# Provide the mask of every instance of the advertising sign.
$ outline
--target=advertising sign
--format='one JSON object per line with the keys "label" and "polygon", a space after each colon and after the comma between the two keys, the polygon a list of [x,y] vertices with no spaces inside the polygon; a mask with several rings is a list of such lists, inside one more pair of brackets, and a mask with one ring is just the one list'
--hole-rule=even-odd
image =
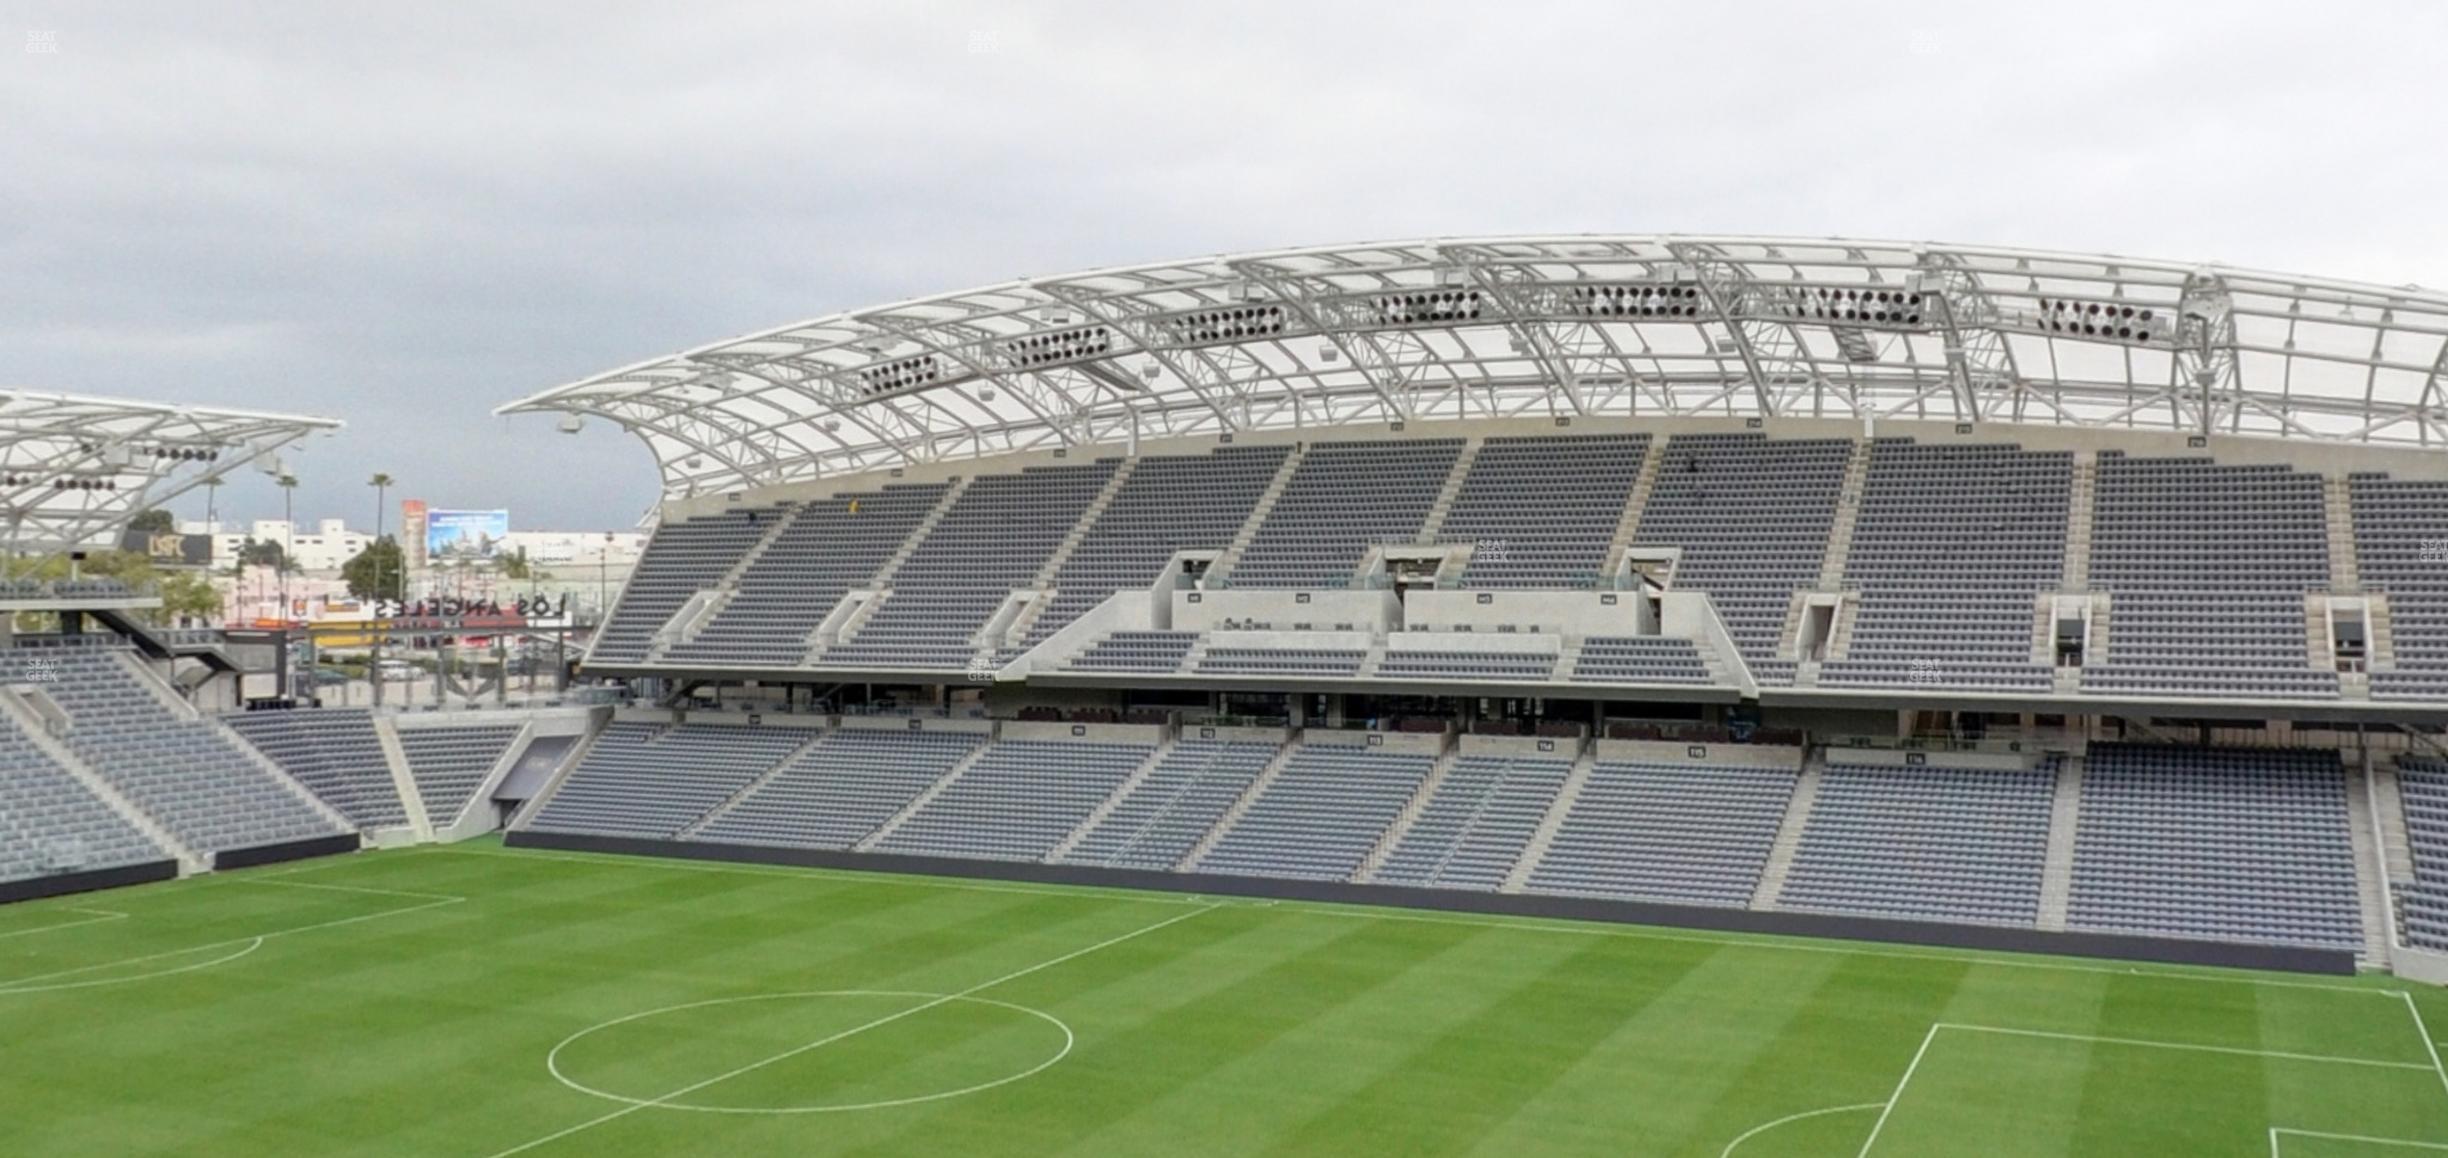
{"label": "advertising sign", "polygon": [[508,512],[504,510],[452,510],[435,509],[427,511],[425,519],[426,552],[429,563],[437,566],[466,561],[489,561],[499,556],[509,530]]}

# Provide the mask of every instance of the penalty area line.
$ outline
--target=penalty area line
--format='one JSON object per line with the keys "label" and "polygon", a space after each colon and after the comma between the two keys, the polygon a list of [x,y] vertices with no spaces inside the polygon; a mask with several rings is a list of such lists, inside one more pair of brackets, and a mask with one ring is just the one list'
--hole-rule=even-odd
{"label": "penalty area line", "polygon": [[129,914],[114,911],[78,908],[67,908],[59,911],[74,913],[89,914],[83,919],[34,928],[0,933],[0,939],[5,939],[59,931],[128,918]]}
{"label": "penalty area line", "polygon": [[2448,1151],[2448,1143],[2439,1143],[2277,1127],[2269,1129],[2270,1151],[2272,1158],[2281,1158],[2281,1137],[2294,1137],[2318,1140],[2347,1142],[2361,1145],[2435,1151]]}
{"label": "penalty area line", "polygon": [[[238,946],[245,946],[238,952],[205,964],[222,964],[252,952],[273,938],[346,926],[464,903],[468,898],[437,896],[420,904],[368,913],[307,925],[230,938],[224,940],[56,971],[27,977],[0,979],[0,997],[55,989],[87,987],[95,982],[72,985],[46,985],[40,984],[94,972]],[[335,889],[352,892],[369,891],[340,886],[309,885],[303,882],[240,879],[232,883]],[[169,972],[184,972],[202,965]]]}

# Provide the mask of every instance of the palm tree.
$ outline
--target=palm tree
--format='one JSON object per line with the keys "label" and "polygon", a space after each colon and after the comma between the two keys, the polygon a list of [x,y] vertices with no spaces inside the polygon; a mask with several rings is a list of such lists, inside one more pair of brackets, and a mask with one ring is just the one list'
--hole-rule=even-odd
{"label": "palm tree", "polygon": [[[368,483],[377,490],[377,505],[374,544],[378,545],[382,541],[387,487],[395,484],[394,477],[382,472],[376,472]],[[377,599],[384,598],[389,592],[378,561],[374,585]]]}

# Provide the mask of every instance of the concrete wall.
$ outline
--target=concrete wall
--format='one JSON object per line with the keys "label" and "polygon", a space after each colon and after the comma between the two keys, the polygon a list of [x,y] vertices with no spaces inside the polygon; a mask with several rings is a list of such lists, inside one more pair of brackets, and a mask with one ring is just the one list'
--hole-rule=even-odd
{"label": "concrete wall", "polygon": [[1924,764],[1956,769],[2026,769],[2036,766],[2039,758],[2036,753],[1998,753],[1973,751],[1913,752],[1891,749],[1863,748],[1829,748],[1825,754],[1828,762],[1865,766],[1900,767]]}
{"label": "concrete wall", "polygon": [[1068,885],[1131,888],[1212,895],[1649,925],[1732,932],[1823,938],[2338,975],[2355,973],[2354,955],[2341,951],[1989,926],[1711,907],[1206,874],[1121,870],[1084,866],[675,842],[516,831],[505,838],[514,847],[662,856],[736,863],[776,864]]}
{"label": "concrete wall", "polygon": [[1392,590],[1320,590],[1310,591],[1228,588],[1202,591],[1177,590],[1171,593],[1172,629],[1182,631],[1217,631],[1226,620],[1264,622],[1285,630],[1304,622],[1324,631],[1345,623],[1362,632],[1384,632],[1400,623],[1400,603]]}
{"label": "concrete wall", "polygon": [[1388,636],[1387,652],[1420,651],[1471,651],[1554,655],[1560,653],[1563,641],[1560,635],[1541,633],[1523,633],[1423,631],[1405,631]]}
{"label": "concrete wall", "polygon": [[1561,737],[1487,736],[1464,734],[1459,739],[1459,751],[1466,756],[1514,757],[1572,760],[1577,758],[1585,742],[1579,738]]}
{"label": "concrete wall", "polygon": [[1455,590],[1414,590],[1404,594],[1404,623],[1425,624],[1434,629],[1450,629],[1453,625],[1468,624],[1477,629],[1471,634],[1485,637],[1496,625],[1537,625],[1540,631],[1573,635],[1635,635],[1656,633],[1657,623],[1648,599],[1636,591],[1544,591],[1459,589]]}
{"label": "concrete wall", "polygon": [[1164,741],[1167,728],[1155,725],[1008,720],[1001,723],[998,739],[1002,741],[1074,741],[1086,743],[1132,744],[1154,746]]}
{"label": "concrete wall", "polygon": [[1326,747],[1373,747],[1388,752],[1435,756],[1444,752],[1449,736],[1444,733],[1426,733],[1314,728],[1303,731],[1303,746]]}
{"label": "concrete wall", "polygon": [[1609,762],[1689,763],[1702,765],[1775,768],[1798,770],[1802,762],[1802,750],[1794,746],[1699,743],[1664,741],[1601,739],[1597,742],[1597,760]]}
{"label": "concrete wall", "polygon": [[949,718],[926,716],[845,715],[838,718],[838,726],[845,730],[866,729],[912,731],[939,731],[962,732],[991,736],[994,731],[994,721],[974,718]]}

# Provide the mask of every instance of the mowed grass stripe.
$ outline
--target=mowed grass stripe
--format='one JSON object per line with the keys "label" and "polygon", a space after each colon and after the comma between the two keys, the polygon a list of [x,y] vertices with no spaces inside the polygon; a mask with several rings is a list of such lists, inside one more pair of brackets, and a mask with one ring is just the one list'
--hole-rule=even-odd
{"label": "mowed grass stripe", "polygon": [[[1730,1090],[1692,1130],[1688,1142],[1697,1151],[1732,1142],[1746,1132],[1780,1118],[1833,1107],[1882,1103],[1893,1089],[1902,1065],[1927,1029],[1915,1033],[1911,1027],[1936,1013],[1939,1000],[1959,1006],[1980,996],[1993,978],[1977,968],[1926,977],[1917,971],[1929,966],[1918,962],[1900,972],[1897,963],[1880,957],[1848,957],[1823,976],[1773,1042],[1754,1053]],[[1867,1134],[1876,1115],[1874,1110],[1786,1128],[1791,1131],[1751,1143],[1759,1154],[1790,1153],[1782,1144],[1794,1136],[1842,1142],[1812,1152],[1851,1155]],[[2006,978],[2007,988],[2028,978]],[[2083,978],[2073,984],[2091,988],[2091,979]]]}
{"label": "mowed grass stripe", "polygon": [[1509,937],[1461,927],[1377,926],[1342,944],[1342,952],[1313,959],[1311,970],[1335,988],[1339,1000],[1276,1036],[1263,1051],[1251,1052],[1207,1074],[1196,1087],[1181,1089],[1139,1110],[1098,1153],[1147,1152],[1138,1142],[1212,1103],[1268,1106],[1266,1114],[1231,1114],[1201,1118],[1206,1143],[1221,1153],[1264,1154],[1304,1119],[1329,1114],[1403,1067],[1419,1049],[1505,997],[1521,975],[1570,954],[1571,946],[1519,944]]}
{"label": "mowed grass stripe", "polygon": [[[1808,1108],[1883,1099],[1933,1020],[2388,1060],[2398,1070],[2147,1049],[2165,1060],[2117,1060],[2106,1043],[1944,1034],[1874,1154],[1961,1154],[1966,1136],[1999,1154],[2265,1154],[2270,1125],[2432,1140],[2448,1138],[2448,1099],[2390,978],[2317,985],[2228,974],[2212,980],[2026,958],[1849,951],[1827,942],[1732,941],[1633,928],[1463,919],[1352,908],[1230,905],[985,992],[1058,1015],[1081,1035],[1073,1056],[1030,1080],[952,1101],[806,1120],[641,1111],[533,1153],[724,1158],[741,1153],[1038,1155],[1241,1154],[1717,1155],[1741,1131]],[[466,903],[274,939],[262,952],[220,968],[84,992],[0,997],[10,1113],[0,1114],[0,1154],[484,1156],[615,1108],[552,1082],[542,1055],[572,1031],[626,1013],[703,998],[843,987],[952,992],[1191,908],[1182,896],[1048,888],[1007,889],[894,877],[442,850],[375,853],[111,893],[129,920],[0,942],[0,964],[22,943],[74,939],[55,959],[82,961],[296,926],[397,901],[270,884],[354,886],[470,896]],[[707,1092],[758,1103],[987,1072],[1024,1044],[1022,1030],[948,1015],[799,1066],[776,1065]],[[1755,1137],[1737,1158],[1853,1153],[1871,1114],[1803,1122]],[[690,1032],[751,1048],[792,1034],[745,1019]],[[2182,1095],[2209,1129],[2189,1130],[2152,1121],[2159,1095]],[[20,922],[59,920],[57,902],[36,902]]]}
{"label": "mowed grass stripe", "polygon": [[[1708,959],[1698,951],[1681,954],[1666,970],[1648,969],[1640,987],[1626,987],[1636,951],[1620,944],[1598,942],[1565,947],[1572,951],[1543,962],[1512,961],[1481,981],[1498,997],[1417,1045],[1399,1064],[1382,1069],[1372,1083],[1290,1131],[1271,1153],[1364,1152],[1372,1148],[1404,1154],[1460,1154],[1493,1135],[1500,1150],[1516,1143],[1506,1127],[1523,1125],[1513,1115],[1604,1043],[1620,1018]],[[1529,1123],[1541,1130],[1554,1123]]]}
{"label": "mowed grass stripe", "polygon": [[1523,1104],[1474,1153],[1494,1155],[1544,1147],[1577,1153],[1624,1140],[1628,1129],[1646,1145],[1668,1153],[1707,1134],[1717,1103],[1738,1087],[1744,1073],[1763,1052],[1773,1048],[1825,977],[1844,964],[1844,957],[1813,954],[1761,954],[1740,945],[1706,947],[1702,960],[1639,1007],[1614,1018],[1608,1035],[1539,1094]]}
{"label": "mowed grass stripe", "polygon": [[1326,964],[1348,957],[1365,931],[1331,924],[1279,921],[1266,910],[1227,907],[1166,931],[1164,938],[1139,941],[1076,963],[1062,977],[1081,983],[1080,990],[1044,1007],[1062,1016],[1083,1034],[1079,1047],[1067,1061],[1023,1086],[945,1105],[925,1118],[862,1118],[842,1124],[848,1135],[841,1153],[867,1155],[993,1151],[1033,1153],[1142,1153],[1180,1145],[1187,1122],[1160,1123],[1155,1137],[1142,1141],[1125,1122],[1182,1089],[1213,1089],[1211,1075],[1243,1058],[1262,1052],[1288,1032],[1359,992],[1370,981],[1356,971],[1325,972]]}

